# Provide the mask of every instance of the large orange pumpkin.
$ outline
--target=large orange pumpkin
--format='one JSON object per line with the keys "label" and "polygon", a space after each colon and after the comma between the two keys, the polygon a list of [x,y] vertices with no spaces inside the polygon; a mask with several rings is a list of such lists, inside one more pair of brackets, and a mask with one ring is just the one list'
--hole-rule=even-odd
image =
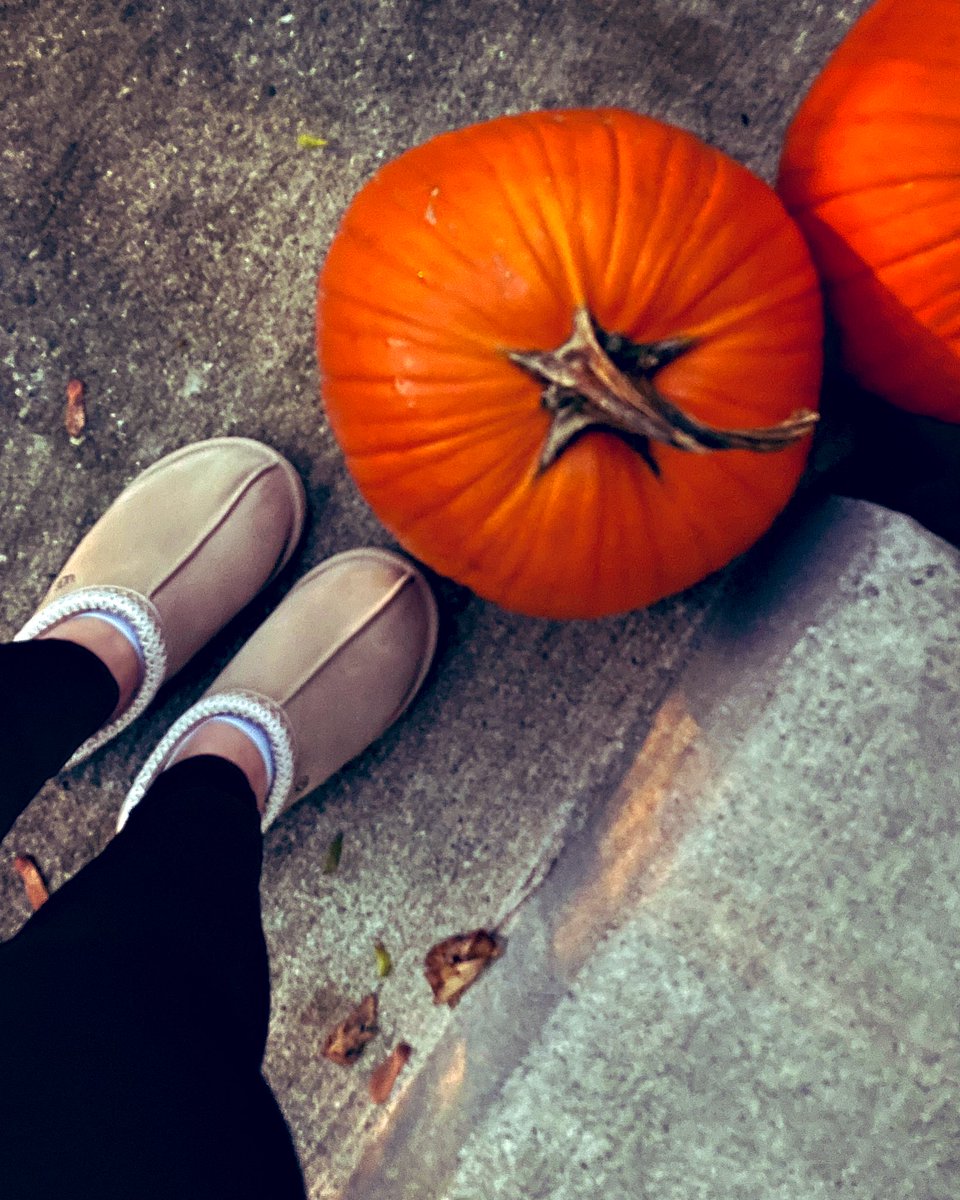
{"label": "large orange pumpkin", "polygon": [[509,609],[552,617],[588,617],[636,608],[691,585],[747,548],[771,523],[794,489],[807,453],[821,369],[820,293],[806,247],[773,191],[733,160],[680,129],[621,110],[532,112],[498,119],[438,137],[388,163],[357,195],[342,221],[319,280],[317,339],[327,417],[360,489],[382,521],[414,556]]}
{"label": "large orange pumpkin", "polygon": [[803,102],[789,130],[780,170],[779,191],[807,236],[839,326],[847,365],[866,387],[910,411],[960,422],[960,0],[878,0],[846,37]]}

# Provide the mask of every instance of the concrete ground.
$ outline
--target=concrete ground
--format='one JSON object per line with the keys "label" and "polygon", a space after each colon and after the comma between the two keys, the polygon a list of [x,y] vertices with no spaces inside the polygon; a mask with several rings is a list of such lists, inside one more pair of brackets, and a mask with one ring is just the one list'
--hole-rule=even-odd
{"label": "concrete ground", "polygon": [[[511,616],[438,579],[444,626],[437,666],[418,704],[376,747],[282,820],[268,836],[262,895],[275,984],[267,1068],[293,1129],[313,1197],[575,1198],[602,1188],[608,1197],[944,1199],[960,1192],[955,1107],[960,1070],[955,1002],[959,951],[956,730],[958,710],[957,553],[908,521],[872,507],[827,506],[769,563],[766,554],[648,611],[591,623],[554,623]],[[1,3],[0,292],[0,636],[22,624],[74,542],[127,480],[164,452],[201,437],[236,433],[266,439],[297,464],[311,498],[312,527],[298,563],[185,672],[137,726],[83,767],[50,783],[11,834],[4,851],[30,850],[57,886],[106,844],[130,775],[165,728],[303,569],[348,545],[390,542],[351,484],[319,409],[312,339],[315,274],[346,202],[382,161],[439,131],[504,112],[558,105],[622,104],[684,125],[772,179],[783,129],[807,83],[865,3],[689,0],[291,4],[237,0],[56,4],[49,0]],[[445,934],[503,923],[508,952],[455,1012],[432,1007],[420,966],[426,948]],[[318,1056],[325,1032],[377,980],[372,946],[383,939],[395,968],[380,985],[382,1034],[359,1066],[341,1070]],[[390,1106],[374,1109],[367,1097],[368,1067],[402,1037],[415,1051]],[[62,429],[63,385],[73,375],[88,382],[90,423],[79,446]],[[814,472],[828,480],[857,437],[839,417],[821,436]],[[27,916],[16,879],[0,870],[0,934],[10,934]],[[339,873],[322,873],[331,837],[345,833]],[[328,139],[324,149],[300,149],[301,132]]]}

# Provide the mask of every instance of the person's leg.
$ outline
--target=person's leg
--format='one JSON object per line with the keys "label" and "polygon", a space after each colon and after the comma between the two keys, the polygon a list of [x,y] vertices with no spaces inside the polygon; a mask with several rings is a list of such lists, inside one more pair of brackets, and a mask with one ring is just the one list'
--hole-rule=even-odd
{"label": "person's leg", "polygon": [[[121,836],[62,889],[0,951],[0,1094],[0,1170],[4,1197],[124,1196],[143,1174],[137,1196],[186,1196],[253,1195],[302,1196],[302,1183],[289,1132],[261,1072],[269,1009],[269,976],[259,910],[260,814],[251,782],[257,783],[258,751],[236,731],[211,726],[197,735],[186,753],[223,750],[245,764],[249,774],[222,757],[188,757],[159,776]],[[0,817],[6,830],[35,792],[114,711],[125,664],[103,650],[113,669],[81,644],[52,638],[0,646]]]}
{"label": "person's leg", "polygon": [[302,1196],[302,1182],[288,1131],[261,1074],[269,1011],[269,974],[259,909],[260,817],[254,792],[241,768],[221,757],[188,757],[160,774],[124,828],[103,853],[60,889],[0,952],[0,1113],[0,1172],[6,1196],[184,1197]]}
{"label": "person's leg", "polygon": [[117,704],[120,687],[104,663],[90,651],[74,643],[53,639],[0,645],[0,840],[45,781],[58,772],[73,752],[105,722]]}

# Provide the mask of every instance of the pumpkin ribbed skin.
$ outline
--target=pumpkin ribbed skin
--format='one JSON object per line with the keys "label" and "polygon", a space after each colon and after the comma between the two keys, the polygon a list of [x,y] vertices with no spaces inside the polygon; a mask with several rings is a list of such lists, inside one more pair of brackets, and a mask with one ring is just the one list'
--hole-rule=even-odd
{"label": "pumpkin ribbed skin", "polygon": [[878,0],[846,37],[803,102],[789,129],[779,174],[779,193],[806,234],[840,330],[846,364],[864,386],[907,410],[953,421],[960,421],[960,0]]}
{"label": "pumpkin ribbed skin", "polygon": [[529,112],[439,136],[389,162],[354,198],[335,237],[318,284],[317,343],[327,417],[359,489],[383,522],[412,555],[505,607],[542,617],[591,617],[641,607],[698,581],[744,550],[766,530],[791,494],[805,463],[809,437],[773,454],[739,450],[694,453],[650,441],[656,472],[624,438],[601,430],[584,433],[542,472],[537,464],[551,418],[541,403],[541,385],[507,357],[507,351],[552,350],[569,338],[576,310],[586,308],[601,328],[643,343],[685,335],[696,344],[654,376],[657,392],[692,416],[722,428],[767,426],[816,405],[822,360],[819,289],[806,247],[773,191],[734,161],[679,129],[618,109]]}

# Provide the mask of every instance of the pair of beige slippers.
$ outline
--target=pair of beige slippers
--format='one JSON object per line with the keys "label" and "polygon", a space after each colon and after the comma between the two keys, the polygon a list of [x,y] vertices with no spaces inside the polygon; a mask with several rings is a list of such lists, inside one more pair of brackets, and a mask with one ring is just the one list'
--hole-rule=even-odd
{"label": "pair of beige slippers", "polygon": [[[77,750],[68,767],[91,755],[139,716],[167,680],[284,568],[299,542],[307,512],[303,486],[292,464],[267,446],[246,438],[218,438],[186,446],[149,467],[118,497],[69,557],[40,607],[14,640],[53,635],[58,624],[81,613],[113,619],[135,636],[143,677],[129,704]],[[304,575],[203,694],[169,729],[139,772],[121,810],[118,829],[185,740],[205,721],[221,717],[239,721],[268,752],[271,781],[264,808],[264,830],[299,797],[314,789],[379,737],[410,703],[428,672],[436,644],[438,615],[431,589],[419,571],[403,557],[383,549],[362,548],[335,555]]]}

